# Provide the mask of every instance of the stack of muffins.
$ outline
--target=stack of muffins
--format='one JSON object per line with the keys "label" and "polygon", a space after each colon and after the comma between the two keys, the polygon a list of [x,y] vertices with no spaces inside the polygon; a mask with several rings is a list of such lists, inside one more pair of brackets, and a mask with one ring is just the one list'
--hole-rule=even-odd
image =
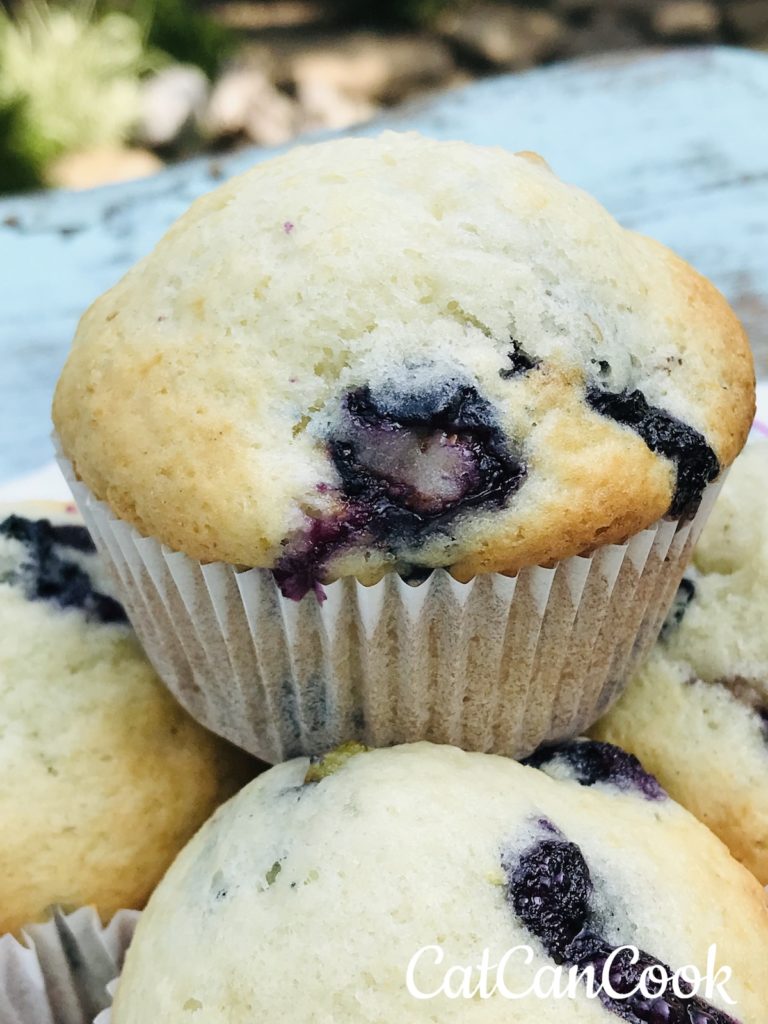
{"label": "stack of muffins", "polygon": [[[613,738],[632,748],[632,721],[642,721],[641,756],[664,721],[664,709],[632,711],[635,682],[617,707],[594,740],[577,740],[614,702],[654,646],[673,602],[725,474],[745,443],[754,412],[754,374],[744,331],[718,292],[666,248],[623,229],[585,193],[559,182],[539,157],[388,133],[375,140],[341,140],[293,150],[199,199],[147,258],[85,313],[55,395],[54,419],[62,466],[132,624],[159,677],[194,720],[253,755],[275,765],[216,813],[174,862],[143,915],[118,990],[112,1024],[399,1021],[627,1021],[654,1024],[761,1024],[768,995],[768,905],[759,882]],[[497,962],[523,943],[531,956],[510,966],[506,982],[524,995],[448,993],[447,966]],[[643,970],[707,969],[712,945],[732,974],[728,992],[664,983],[652,997],[635,991]],[[592,996],[581,983],[563,1000],[530,987],[542,970],[602,968],[608,961],[616,990]],[[761,714],[767,687],[750,677],[745,713]],[[407,970],[414,954],[438,947],[422,964],[420,997]],[[668,790],[686,802],[686,786],[674,787],[661,756],[652,763]]]}

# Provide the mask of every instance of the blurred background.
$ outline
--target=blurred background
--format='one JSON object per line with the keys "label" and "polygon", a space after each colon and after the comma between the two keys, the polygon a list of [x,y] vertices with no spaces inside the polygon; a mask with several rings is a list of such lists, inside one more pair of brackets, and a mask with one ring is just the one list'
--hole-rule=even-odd
{"label": "blurred background", "polygon": [[715,42],[768,50],[768,0],[427,0],[219,0],[16,0],[0,5],[0,193],[12,193],[47,187],[82,188],[154,174],[169,162],[200,153],[221,153],[246,144],[277,145],[308,133],[360,124],[384,108],[499,73],[605,51]]}

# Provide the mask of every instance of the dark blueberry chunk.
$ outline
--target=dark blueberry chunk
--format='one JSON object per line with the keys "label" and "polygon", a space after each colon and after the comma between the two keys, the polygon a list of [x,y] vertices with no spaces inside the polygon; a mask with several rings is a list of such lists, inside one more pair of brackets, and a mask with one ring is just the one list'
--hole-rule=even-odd
{"label": "dark blueberry chunk", "polygon": [[719,461],[701,433],[663,410],[650,405],[640,390],[625,390],[619,393],[610,392],[593,384],[588,386],[586,394],[587,402],[596,412],[636,431],[650,449],[674,462],[677,470],[676,490],[668,514],[674,517],[689,518],[696,513],[706,485],[716,478],[720,471]]}
{"label": "dark blueberry chunk", "polygon": [[585,926],[593,887],[588,867],[578,846],[559,838],[553,840],[548,838],[537,843],[524,852],[514,864],[502,857],[502,865],[508,877],[507,895],[516,914],[543,945],[551,957],[558,962],[562,961],[570,944]]}
{"label": "dark blueberry chunk", "polygon": [[528,758],[525,763],[546,772],[549,765],[562,765],[577,783],[587,787],[600,783],[613,785],[622,790],[636,792],[651,800],[664,800],[667,795],[654,776],[647,772],[635,756],[610,743],[590,740],[577,741],[541,748]]}
{"label": "dark blueberry chunk", "polygon": [[[636,963],[632,963],[633,952],[611,944],[600,935],[591,905],[594,889],[588,865],[579,847],[565,838],[548,819],[540,819],[540,824],[548,836],[554,830],[559,838],[544,838],[517,856],[502,854],[501,863],[507,877],[507,897],[518,917],[557,963],[582,972],[589,967],[593,969],[600,1002],[606,1010],[631,1024],[740,1024],[734,1018],[706,1003],[685,983],[678,985],[683,995],[676,995],[672,985],[673,970],[662,961],[641,950]],[[663,968],[670,981],[659,995],[652,998],[636,991],[644,971],[652,967]],[[613,952],[617,951],[610,968],[610,984],[616,995],[609,994],[602,985],[604,971]],[[659,982],[646,987],[658,990]]]}
{"label": "dark blueberry chunk", "polygon": [[768,707],[761,707],[757,709],[757,713],[760,720],[765,741],[768,745]]}
{"label": "dark blueberry chunk", "polygon": [[512,350],[508,352],[508,357],[510,365],[506,366],[499,370],[499,376],[503,379],[510,379],[516,376],[521,375],[537,368],[540,364],[540,360],[531,356],[523,350],[519,343],[516,339],[512,338]]}
{"label": "dark blueberry chunk", "polygon": [[49,522],[45,520],[30,520],[24,517],[16,515],[9,515],[0,525],[0,535],[19,541],[29,546],[35,545],[37,539],[45,530],[44,524]]}
{"label": "dark blueberry chunk", "polygon": [[[651,968],[662,968],[670,980],[674,972],[670,966],[649,954],[639,950],[637,960],[633,964],[634,954],[628,950],[622,950],[613,959],[609,973],[610,985],[616,995],[610,994],[604,989],[598,994],[601,1004],[616,1016],[633,1024],[739,1024],[731,1016],[711,1006],[693,993],[692,987],[682,980],[678,987],[685,994],[677,996],[670,981],[659,995],[649,996],[637,991],[644,973]],[[595,935],[587,933],[575,939],[568,952],[568,962],[581,970],[592,965],[599,983],[609,959],[615,948]],[[659,983],[655,981],[646,987],[655,993],[659,988]]]}
{"label": "dark blueberry chunk", "polygon": [[668,638],[680,624],[685,616],[689,606],[695,597],[696,589],[694,581],[687,577],[683,577],[680,582],[670,610],[666,618],[661,631],[660,637],[663,641]]}
{"label": "dark blueberry chunk", "polygon": [[126,613],[122,605],[112,597],[96,591],[92,591],[82,606],[88,615],[93,617],[106,624],[115,623],[124,623],[128,621]]}
{"label": "dark blueberry chunk", "polygon": [[61,553],[61,548],[89,552],[93,550],[91,541],[82,536],[83,527],[56,527],[46,519],[30,520],[13,514],[0,524],[0,534],[21,542],[26,547],[26,554],[12,580],[23,587],[27,599],[53,601],[61,607],[81,609],[88,617],[106,623],[122,623],[127,621],[123,607],[113,598],[94,589],[89,575],[82,567]]}
{"label": "dark blueberry chunk", "polygon": [[51,526],[54,542],[60,546],[72,548],[85,553],[96,553],[96,548],[92,538],[86,527],[78,524],[63,524]]}
{"label": "dark blueberry chunk", "polygon": [[340,513],[333,519],[312,521],[302,537],[289,543],[273,574],[284,595],[297,599],[318,586],[330,557],[354,543],[365,544],[397,557],[439,534],[449,535],[455,516],[474,507],[502,507],[525,480],[527,468],[519,454],[513,452],[490,403],[481,397],[474,386],[464,381],[451,380],[431,388],[416,388],[407,394],[389,384],[375,394],[366,386],[346,395],[338,428],[327,441],[329,454],[340,479]]}
{"label": "dark blueberry chunk", "polygon": [[346,436],[331,439],[330,451],[347,497],[364,500],[370,513],[370,525],[381,540],[408,545],[418,541],[435,522],[443,523],[458,510],[483,505],[501,506],[525,479],[526,465],[511,450],[497,422],[493,408],[470,384],[454,381],[440,388],[404,394],[385,389],[375,399],[368,386],[348,395],[346,405],[348,416],[341,432]]}

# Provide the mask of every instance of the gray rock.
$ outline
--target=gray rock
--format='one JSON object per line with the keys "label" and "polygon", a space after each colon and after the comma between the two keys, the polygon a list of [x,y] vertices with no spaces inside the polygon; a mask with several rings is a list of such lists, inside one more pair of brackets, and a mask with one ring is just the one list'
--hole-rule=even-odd
{"label": "gray rock", "polygon": [[296,103],[275,87],[264,71],[257,67],[240,66],[228,69],[215,84],[204,118],[205,133],[212,138],[242,135],[260,145],[278,145],[291,139],[299,130],[300,112]]}
{"label": "gray rock", "polygon": [[286,69],[296,87],[300,88],[309,82],[324,82],[349,99],[377,103],[396,103],[414,93],[444,84],[454,74],[455,64],[449,47],[438,37],[414,34],[386,34],[358,31],[328,36],[323,43],[293,54],[286,61]]}
{"label": "gray rock", "polygon": [[721,15],[716,5],[708,0],[668,0],[654,11],[652,19],[653,30],[660,36],[666,39],[683,40],[701,40],[713,37],[720,27]]}
{"label": "gray rock", "polygon": [[141,114],[135,133],[136,141],[155,149],[170,148],[181,145],[187,138],[198,136],[209,93],[209,81],[199,68],[189,65],[174,65],[161,70],[147,79],[143,84],[141,99]]}
{"label": "gray rock", "polygon": [[297,98],[302,114],[301,131],[332,130],[340,130],[365,121],[373,117],[379,108],[375,104],[363,99],[354,98],[346,95],[336,86],[329,82],[310,77],[297,82]]}
{"label": "gray rock", "polygon": [[265,30],[305,28],[332,21],[334,11],[321,0],[280,0],[279,4],[272,0],[228,0],[215,6],[216,20],[234,30],[251,33]]}
{"label": "gray rock", "polygon": [[569,56],[627,50],[642,47],[647,44],[647,30],[643,32],[642,12],[638,12],[637,16],[626,17],[622,11],[613,7],[597,9],[586,25],[569,29],[561,51]]}
{"label": "gray rock", "polygon": [[527,67],[552,55],[566,33],[566,27],[562,20],[549,11],[514,7],[489,3],[481,3],[464,10],[449,13],[438,22],[438,29],[463,52],[473,58],[500,68],[514,69]]}

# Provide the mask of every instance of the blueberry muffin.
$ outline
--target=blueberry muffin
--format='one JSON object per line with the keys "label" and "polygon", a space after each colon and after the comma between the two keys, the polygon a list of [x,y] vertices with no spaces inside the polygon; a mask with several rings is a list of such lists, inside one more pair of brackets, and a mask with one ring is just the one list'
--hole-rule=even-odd
{"label": "blueberry muffin", "polygon": [[[112,1024],[144,1024],[148,1021],[242,1024],[452,1021],[609,1024],[610,1020],[662,1024],[762,1024],[768,992],[768,904],[760,886],[713,834],[665,795],[632,758],[615,751],[612,759],[579,754],[571,775],[555,777],[511,760],[423,743],[373,752],[351,746],[318,763],[300,759],[272,769],[217,812],[180,856],[154,894],[141,920],[117,992]],[[716,943],[715,964],[733,972],[723,989],[678,985],[677,992],[659,976],[693,964],[705,972],[709,948]],[[571,998],[549,996],[556,967],[602,973],[609,963],[609,985],[590,998],[586,981],[575,981]],[[642,971],[657,971],[653,999],[635,991]],[[543,991],[525,995],[537,977]],[[480,964],[489,966],[482,995]]]}
{"label": "blueberry muffin", "polygon": [[705,488],[742,448],[753,414],[753,368],[743,329],[717,290],[663,246],[621,228],[596,201],[561,181],[535,156],[390,133],[375,139],[343,139],[297,149],[257,166],[198,200],[149,254],[83,316],[56,393],[53,414],[64,452],[90,491],[141,532],[200,561],[273,569],[285,593],[300,596],[317,583],[352,575],[369,583],[390,569],[416,574],[447,565],[458,579],[561,560],[628,537],[664,516],[691,516]]}
{"label": "blueberry muffin", "polygon": [[0,932],[14,931],[43,917],[52,903],[71,908],[94,903],[105,920],[120,908],[140,908],[175,855],[218,804],[255,773],[249,760],[195,724],[166,692],[141,651],[95,553],[91,539],[72,507],[50,503],[0,509],[0,816]]}
{"label": "blueberry muffin", "polygon": [[[196,202],[150,254],[84,315],[56,392],[54,412],[64,467],[84,515],[124,582],[123,601],[145,647],[172,691],[205,725],[269,762],[323,751],[351,737],[378,747],[420,739],[517,756],[582,731],[605,711],[658,631],[720,477],[744,443],[755,405],[752,362],[742,327],[717,291],[667,249],[622,228],[584,192],[560,182],[538,157],[390,133],[375,139],[342,139],[299,149],[260,165]],[[152,635],[159,614],[177,643],[171,659]]]}
{"label": "blueberry muffin", "polygon": [[693,564],[683,580],[677,598],[655,650],[613,710],[597,724],[593,734],[633,751],[659,778],[674,797],[711,827],[764,884],[768,885],[768,567],[768,442],[750,445],[734,465],[696,549]]}

